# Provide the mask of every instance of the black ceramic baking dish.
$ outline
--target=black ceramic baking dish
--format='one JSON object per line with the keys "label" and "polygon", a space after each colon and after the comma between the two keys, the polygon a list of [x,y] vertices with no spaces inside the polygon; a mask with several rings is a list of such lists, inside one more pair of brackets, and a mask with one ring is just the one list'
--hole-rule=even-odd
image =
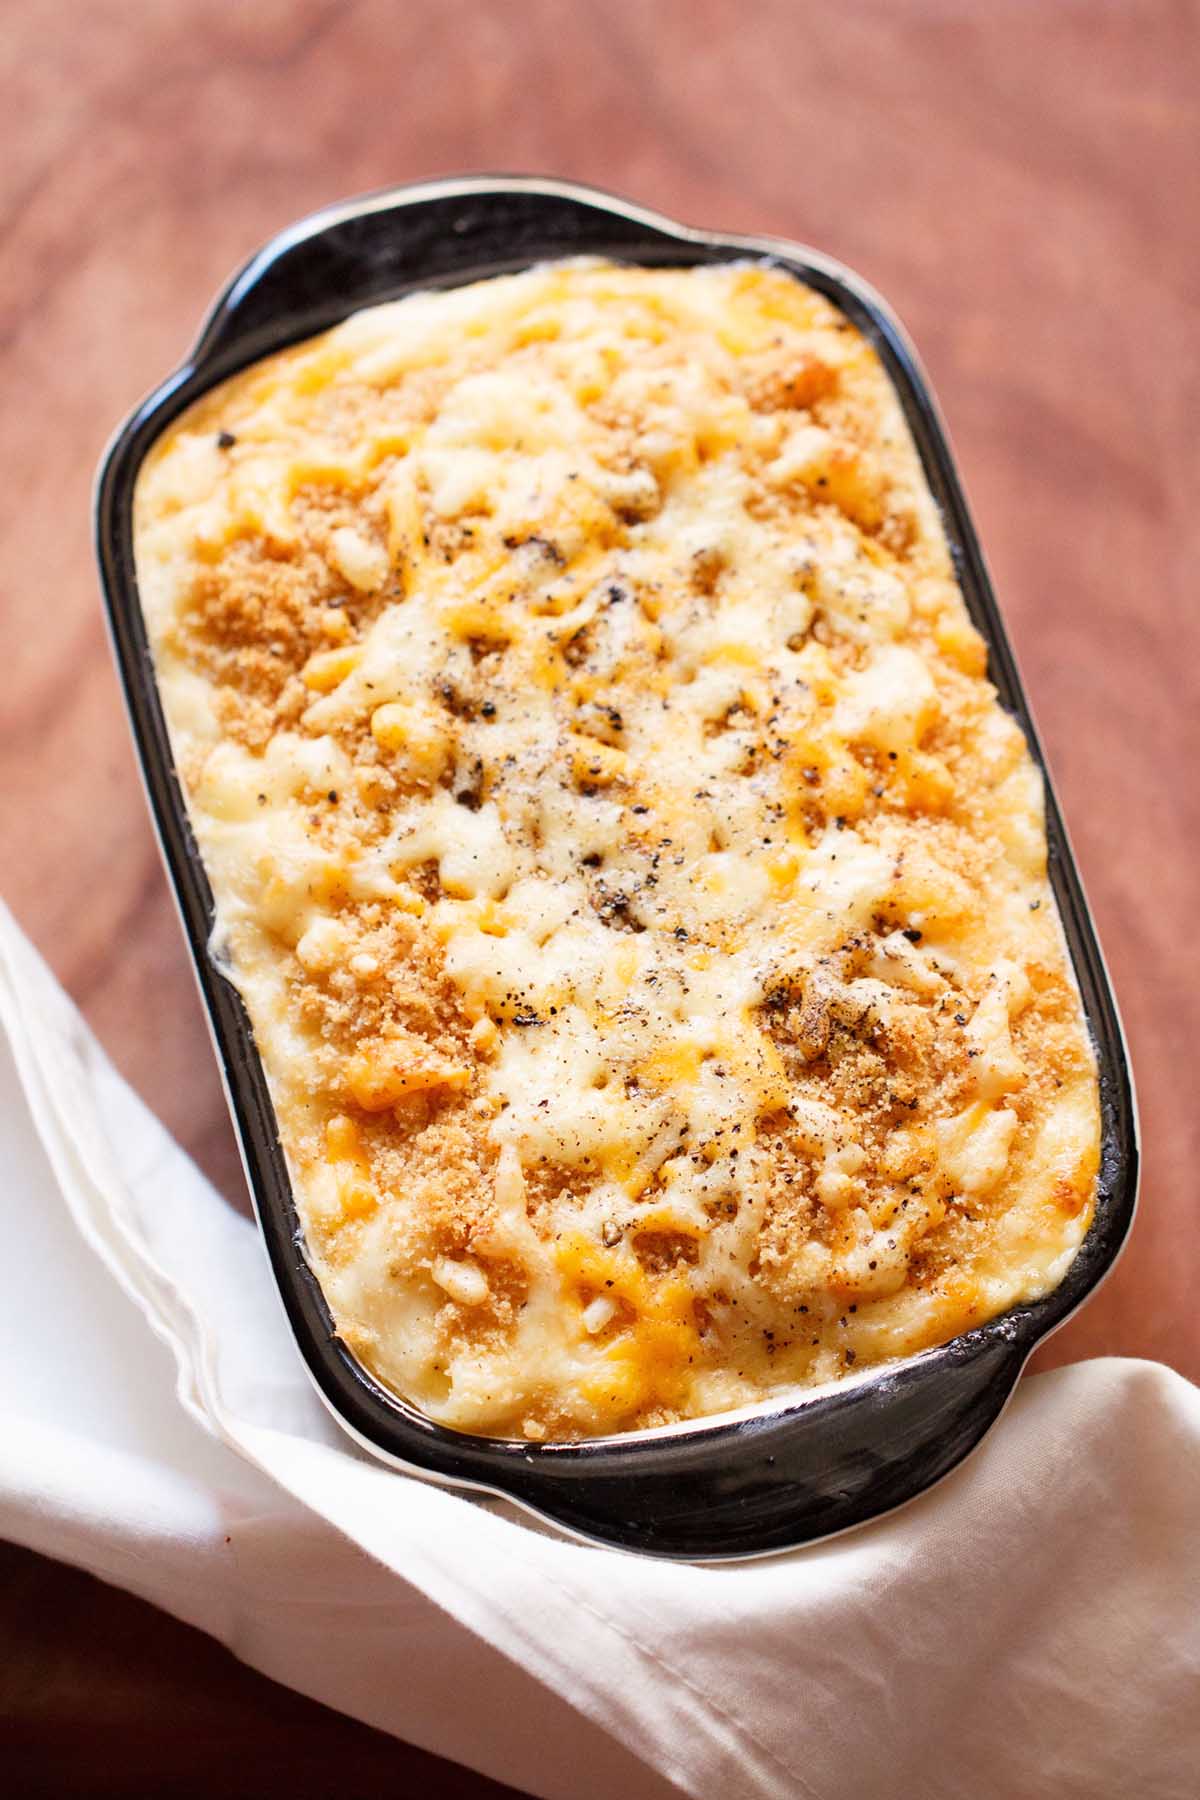
{"label": "black ceramic baking dish", "polygon": [[832,1389],[654,1433],[551,1446],[477,1437],[436,1424],[375,1382],[339,1338],[310,1268],[265,1078],[241,1000],[208,953],[213,903],[173,764],[139,602],[132,541],[132,500],[140,464],[156,438],[199,395],[254,360],[332,325],[354,311],[419,288],[450,286],[567,255],[596,254],[643,265],[690,265],[766,256],[826,295],[873,341],[899,394],[943,520],[968,608],[989,645],[991,679],[1041,762],[1041,753],[943,429],[912,349],[880,298],[842,267],[798,244],[696,232],[592,190],[529,179],[470,178],[398,189],[324,211],[282,232],[245,266],[218,300],[189,359],[136,410],[114,438],[100,472],[96,503],[97,550],[113,640],[149,798],[201,987],[263,1235],[292,1330],[315,1385],[341,1423],[372,1453],[413,1473],[506,1496],[582,1536],[632,1550],[680,1558],[730,1558],[759,1554],[821,1538],[876,1517],[927,1489],[966,1457],[1001,1413],[1034,1346],[1076,1309],[1112,1267],[1131,1224],[1138,1163],[1133,1091],[1114,1001],[1053,791],[1046,789],[1050,872],[1099,1065],[1103,1151],[1094,1221],[1061,1286],[1041,1301],[1017,1308],[939,1348]]}

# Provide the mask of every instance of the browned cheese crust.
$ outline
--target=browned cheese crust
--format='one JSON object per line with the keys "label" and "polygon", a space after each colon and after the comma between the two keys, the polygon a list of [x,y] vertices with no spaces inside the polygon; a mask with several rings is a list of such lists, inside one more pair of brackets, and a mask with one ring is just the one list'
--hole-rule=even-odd
{"label": "browned cheese crust", "polygon": [[173,740],[219,909],[221,936],[260,1042],[313,1258],[346,1340],[381,1377],[446,1423],[537,1438],[628,1430],[755,1402],[936,1344],[1059,1281],[1091,1218],[1099,1129],[1094,1065],[1046,876],[1040,785],[1019,729],[999,708],[899,406],[873,350],[832,306],[781,272],[758,267],[658,273],[573,263],[369,312],[236,378],[192,408],[153,455],[138,489],[138,568]]}

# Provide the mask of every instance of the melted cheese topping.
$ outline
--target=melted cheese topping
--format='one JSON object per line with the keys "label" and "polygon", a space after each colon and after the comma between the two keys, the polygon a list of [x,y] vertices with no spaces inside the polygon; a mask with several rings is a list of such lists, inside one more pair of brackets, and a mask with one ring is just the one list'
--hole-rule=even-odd
{"label": "melted cheese topping", "polygon": [[189,811],[218,903],[220,949],[246,1002],[267,1070],[312,1260],[344,1338],[379,1377],[444,1423],[536,1439],[614,1432],[732,1408],[941,1342],[1059,1281],[1090,1220],[1099,1135],[1096,1074],[1048,885],[1040,783],[1018,727],[999,709],[899,404],[871,347],[830,304],[783,273],[757,266],[655,272],[573,262],[377,308],[247,371],[205,398],[158,444],[138,483],[138,576]]}

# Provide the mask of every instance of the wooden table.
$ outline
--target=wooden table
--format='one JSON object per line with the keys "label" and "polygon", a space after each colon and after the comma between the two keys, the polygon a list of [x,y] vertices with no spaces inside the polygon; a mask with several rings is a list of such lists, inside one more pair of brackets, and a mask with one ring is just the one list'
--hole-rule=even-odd
{"label": "wooden table", "polygon": [[[985,0],[880,0],[826,9],[775,0],[377,0],[178,1],[8,0],[0,48],[5,154],[0,166],[0,533],[6,672],[0,722],[0,888],[131,1079],[236,1206],[245,1206],[236,1157],[186,958],[147,822],[97,604],[87,526],[90,475],[110,427],[180,356],[212,291],[257,243],[289,219],[340,196],[405,179],[467,169],[543,170],[607,185],[697,223],[801,237],[843,258],[889,295],[919,343],[949,420],[1111,963],[1138,1072],[1146,1155],[1143,1212],[1129,1252],[1105,1291],[1037,1358],[1037,1367],[1105,1352],[1153,1357],[1200,1377],[1196,912],[1200,835],[1200,502],[1196,223],[1200,216],[1200,15],[1188,0],[988,5]],[[284,1694],[184,1627],[59,1566],[10,1549],[0,1560],[0,1722],[14,1792],[129,1794],[273,1791],[359,1791],[383,1777],[398,1791],[479,1797],[500,1790]]]}

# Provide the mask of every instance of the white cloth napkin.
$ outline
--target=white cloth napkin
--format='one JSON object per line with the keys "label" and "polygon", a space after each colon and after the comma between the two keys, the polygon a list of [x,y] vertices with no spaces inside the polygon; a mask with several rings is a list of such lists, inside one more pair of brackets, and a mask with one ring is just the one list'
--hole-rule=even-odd
{"label": "white cloth napkin", "polygon": [[1200,1392],[1164,1367],[1112,1359],[1028,1380],[982,1450],[931,1494],[880,1523],[824,1545],[763,1561],[710,1568],[666,1564],[569,1542],[497,1503],[465,1498],[377,1466],[343,1438],[313,1394],[289,1336],[256,1231],[223,1203],[114,1072],[74,1009],[0,906],[0,1201],[9,1272],[0,1317],[0,1533],[126,1587],[218,1637],[250,1665],[343,1711],[549,1800],[653,1800],[680,1791],[709,1800],[952,1800],[1128,1800],[1193,1800],[1200,1787]]}

